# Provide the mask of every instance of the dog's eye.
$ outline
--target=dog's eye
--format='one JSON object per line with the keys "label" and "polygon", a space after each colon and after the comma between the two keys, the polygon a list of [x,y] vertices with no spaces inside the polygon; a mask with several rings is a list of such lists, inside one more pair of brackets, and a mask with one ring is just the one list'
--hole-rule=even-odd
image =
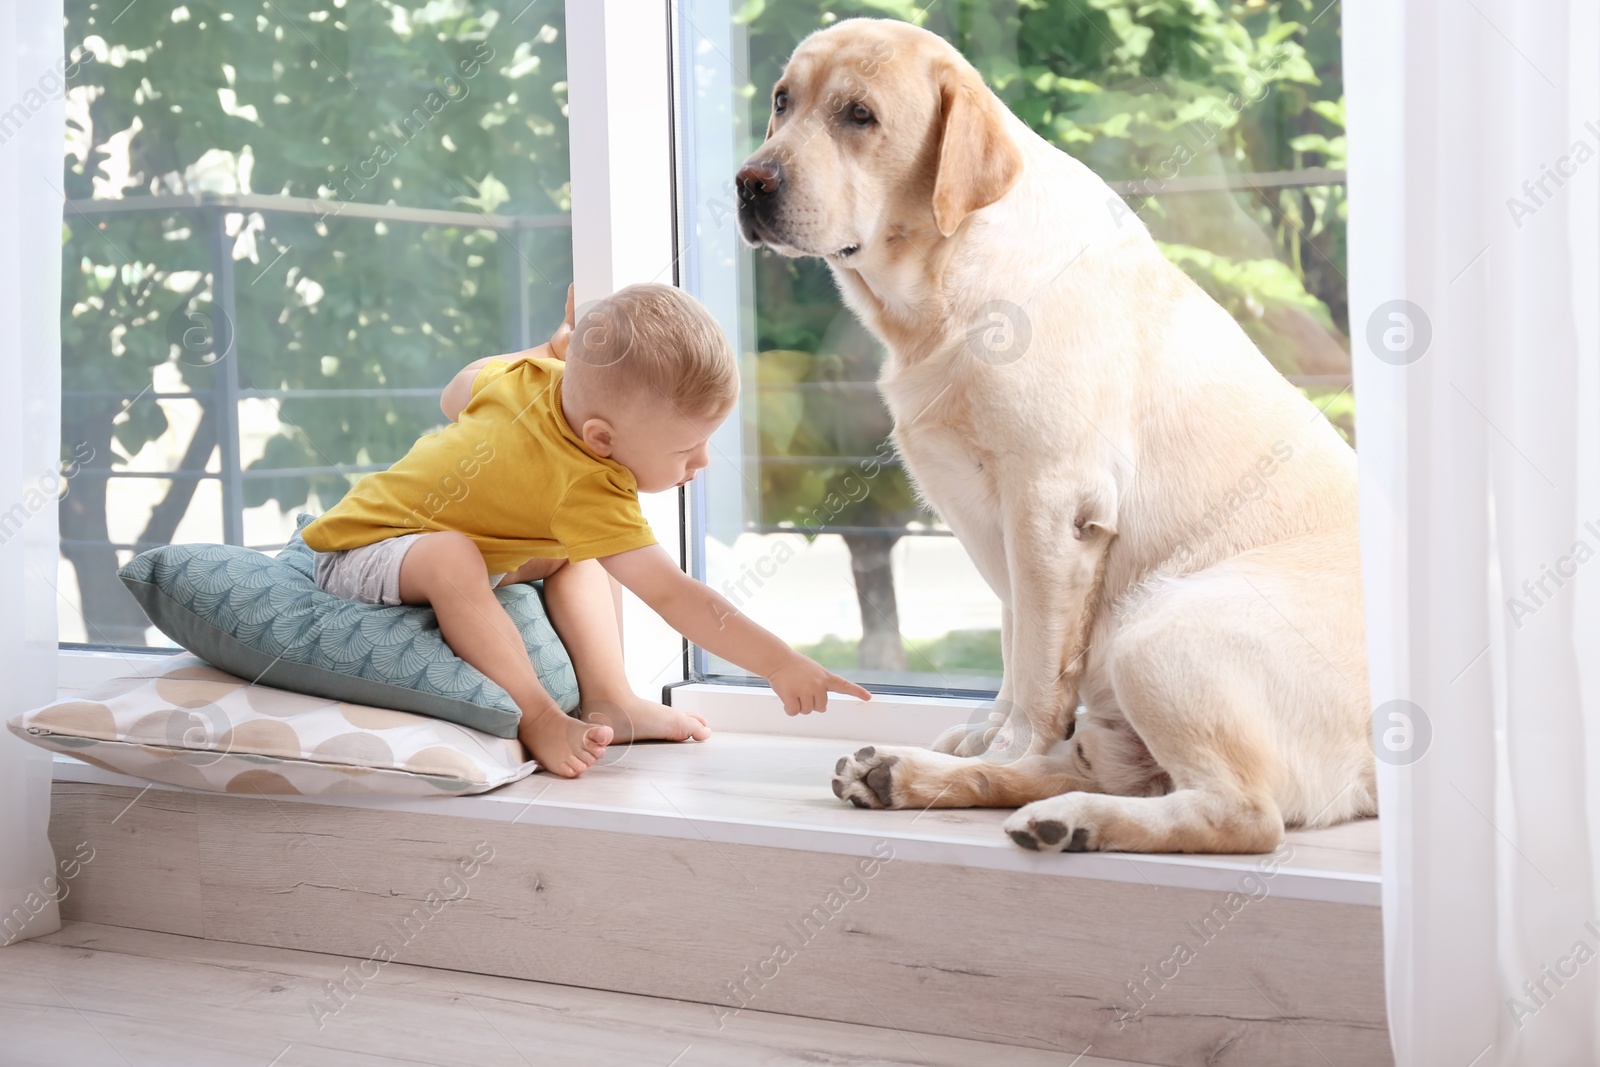
{"label": "dog's eye", "polygon": [[866,125],[871,123],[874,117],[870,109],[861,103],[857,103],[852,106],[849,113],[851,120],[858,125]]}
{"label": "dog's eye", "polygon": [[773,104],[774,113],[781,114],[786,111],[788,104],[788,93],[785,91],[780,91],[775,94]]}

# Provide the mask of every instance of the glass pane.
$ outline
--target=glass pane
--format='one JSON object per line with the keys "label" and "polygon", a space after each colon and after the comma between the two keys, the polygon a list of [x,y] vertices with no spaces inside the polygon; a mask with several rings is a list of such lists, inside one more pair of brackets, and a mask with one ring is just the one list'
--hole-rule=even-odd
{"label": "glass pane", "polygon": [[316,513],[337,500],[360,473],[385,467],[440,421],[438,391],[464,363],[542,341],[559,322],[571,272],[564,10],[561,0],[455,1],[416,7],[336,0],[132,4],[66,0],[68,69],[63,284],[63,461],[71,478],[61,506],[61,640],[118,645],[167,644],[121,587],[114,569],[138,550],[165,543],[224,542],[275,550],[293,533],[297,513]]}
{"label": "glass pane", "polygon": [[[1346,294],[1343,105],[1339,0],[1224,0],[1217,4],[1153,5],[1130,0],[1077,4],[927,4],[896,0],[686,0],[680,4],[680,106],[684,139],[685,284],[718,313],[743,353],[746,380],[740,415],[718,436],[715,460],[696,489],[696,564],[699,575],[797,648],[864,681],[950,691],[995,689],[1000,671],[998,602],[949,531],[919,506],[885,438],[890,423],[873,385],[883,358],[878,344],[842,306],[825,264],[741,247],[737,237],[732,172],[763,138],[771,90],[792,50],[805,35],[852,16],[901,18],[936,32],[959,47],[1006,104],[1036,131],[1095,169],[1147,223],[1166,254],[1234,315],[1274,365],[1317,401],[1348,439],[1353,433]],[[739,677],[739,668],[700,652],[696,669],[707,677]]]}

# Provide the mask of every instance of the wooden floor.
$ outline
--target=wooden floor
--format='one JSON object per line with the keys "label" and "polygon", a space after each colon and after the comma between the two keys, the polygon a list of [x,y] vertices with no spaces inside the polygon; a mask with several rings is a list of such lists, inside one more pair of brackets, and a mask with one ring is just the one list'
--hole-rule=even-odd
{"label": "wooden floor", "polygon": [[826,1022],[746,1011],[719,1028],[705,1005],[388,963],[335,1014],[316,1019],[308,1006],[350,962],[343,958],[298,951],[247,946],[84,923],[69,923],[60,933],[0,950],[0,1061],[11,1067],[321,1067],[434,1064],[443,1067],[557,1067],[670,1067],[907,1064],[953,1067],[1003,1063],[1011,1067],[1131,1067],[1074,1049],[1055,1053],[861,1025]]}

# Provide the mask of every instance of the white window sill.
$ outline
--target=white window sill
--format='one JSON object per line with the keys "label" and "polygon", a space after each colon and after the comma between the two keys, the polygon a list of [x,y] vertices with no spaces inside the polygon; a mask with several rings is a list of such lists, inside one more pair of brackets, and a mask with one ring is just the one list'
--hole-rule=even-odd
{"label": "white window sill", "polygon": [[[977,869],[1221,892],[1239,891],[1247,876],[1273,860],[1268,856],[1135,855],[1106,853],[1038,854],[1018,849],[1001,830],[1007,809],[859,810],[834,798],[828,784],[834,762],[859,742],[821,737],[790,738],[723,732],[704,744],[615,746],[600,763],[574,781],[538,774],[489,793],[462,797],[272,796],[269,804],[248,796],[216,796],[125,776],[57,756],[55,781],[126,788],[130,808],[146,793],[190,794],[197,804],[224,804],[242,818],[245,804],[261,804],[262,816],[281,823],[284,805],[299,803],[689,840],[859,857],[892,855],[896,860]],[[1322,830],[1290,832],[1288,852],[1270,882],[1273,896],[1338,904],[1378,906],[1381,889],[1375,820]]]}

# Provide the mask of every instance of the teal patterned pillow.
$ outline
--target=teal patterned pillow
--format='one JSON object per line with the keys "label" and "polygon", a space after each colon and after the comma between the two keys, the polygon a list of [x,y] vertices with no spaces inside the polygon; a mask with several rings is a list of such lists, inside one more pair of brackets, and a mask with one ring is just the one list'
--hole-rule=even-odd
{"label": "teal patterned pillow", "polygon": [[[263,685],[349,702],[428,715],[502,737],[515,737],[520,709],[501,687],[454,654],[443,640],[431,609],[360,604],[323,592],[312,579],[314,554],[297,534],[276,558],[246,548],[218,545],[172,545],[141,553],[119,570],[119,576],[152,621],[170,639],[224,671]],[[569,659],[545,613],[539,589],[517,585],[496,594],[519,629],[541,682],[565,712],[572,712],[579,702],[575,675]],[[301,516],[302,529],[312,518]]]}

